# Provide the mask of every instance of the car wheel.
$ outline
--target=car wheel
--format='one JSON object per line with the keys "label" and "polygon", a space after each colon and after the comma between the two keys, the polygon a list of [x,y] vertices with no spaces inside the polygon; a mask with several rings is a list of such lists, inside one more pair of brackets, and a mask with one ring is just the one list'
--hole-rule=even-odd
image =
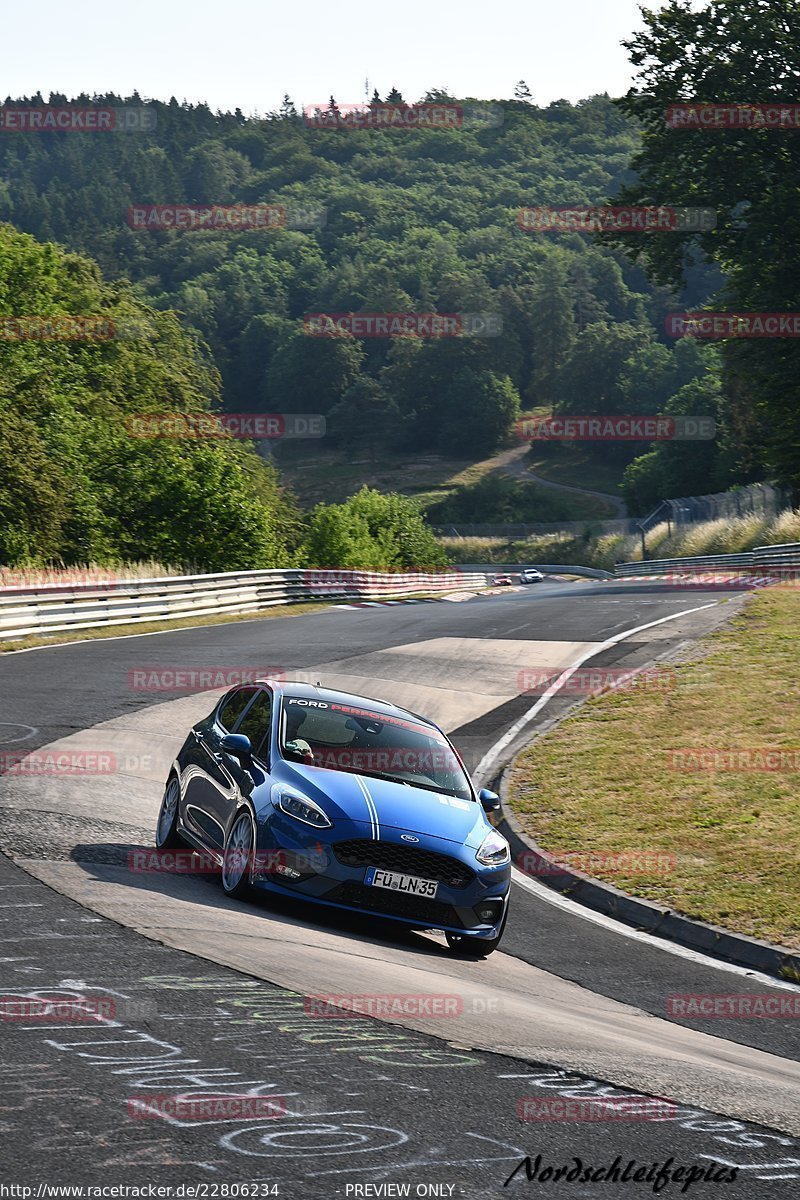
{"label": "car wheel", "polygon": [[252,859],[255,843],[253,822],[249,809],[243,809],[235,819],[228,833],[224,849],[222,873],[222,883],[224,891],[229,895],[238,899],[246,898],[251,893],[251,877]]}
{"label": "car wheel", "polygon": [[176,775],[171,775],[166,784],[160,807],[156,830],[155,841],[156,847],[160,849],[173,849],[183,845],[182,840],[177,831],[180,794],[180,785]]}
{"label": "car wheel", "polygon": [[498,934],[492,940],[464,934],[445,933],[448,946],[454,955],[474,959],[481,959],[494,952],[498,947],[503,936],[507,920],[508,910],[508,904]]}

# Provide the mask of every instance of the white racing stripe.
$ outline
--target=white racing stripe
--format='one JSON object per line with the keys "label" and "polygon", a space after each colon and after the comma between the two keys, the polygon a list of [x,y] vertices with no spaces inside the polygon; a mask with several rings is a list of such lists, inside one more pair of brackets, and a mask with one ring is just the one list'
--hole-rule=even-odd
{"label": "white racing stripe", "polygon": [[364,780],[361,776],[355,774],[355,779],[363,794],[366,802],[372,828],[372,832],[374,840],[380,840],[380,834],[378,814],[374,800],[370,793]]}

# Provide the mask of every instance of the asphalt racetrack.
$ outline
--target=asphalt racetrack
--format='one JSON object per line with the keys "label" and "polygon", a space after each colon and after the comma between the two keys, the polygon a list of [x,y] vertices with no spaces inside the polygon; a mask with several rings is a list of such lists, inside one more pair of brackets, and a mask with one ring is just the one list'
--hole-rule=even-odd
{"label": "asphalt racetrack", "polygon": [[[633,1171],[672,1159],[685,1173],[658,1193],[677,1196],[692,1166],[691,1196],[792,1196],[800,1178],[800,1042],[792,1020],[671,1020],[664,1015],[670,993],[724,994],[798,990],[663,944],[551,898],[518,876],[502,951],[477,964],[449,956],[440,935],[404,933],[399,927],[280,902],[236,905],[209,876],[131,873],[128,853],[151,842],[163,779],[191,722],[209,711],[219,691],[169,690],[175,672],[254,670],[307,679],[384,698],[431,715],[446,729],[474,770],[532,705],[522,672],[557,672],[626,630],[639,630],[591,659],[592,665],[624,667],[657,661],[719,624],[739,601],[737,594],[648,583],[547,583],[458,603],[346,609],[39,649],[0,657],[0,753],[80,748],[112,755],[114,771],[73,777],[11,771],[0,778],[3,918],[0,957],[3,996],[38,993],[106,1002],[105,1015],[75,1026],[3,1020],[2,1180],[17,1184],[208,1184],[204,1196],[227,1195],[220,1187],[254,1181],[262,1192],[293,1198],[405,1194],[354,1188],[409,1185],[411,1194],[482,1196],[518,1191],[559,1196],[652,1195],[654,1183]],[[455,996],[455,1015],[321,1020],[308,1011],[302,997],[319,992]],[[188,1120],[160,1112],[141,1098],[191,1090],[231,1095],[280,1097],[278,1116]],[[533,1121],[537,1098],[594,1097],[643,1093],[666,1101],[661,1120],[587,1120],[560,1110]],[[539,726],[574,701],[555,698],[491,763],[492,776]],[[506,1180],[526,1154],[541,1157],[537,1178]],[[565,1176],[577,1160],[599,1173],[593,1182]],[[734,1181],[706,1178],[716,1162],[737,1175]],[[630,1177],[601,1177],[619,1155]],[[566,1168],[558,1182],[543,1175],[548,1166]]]}

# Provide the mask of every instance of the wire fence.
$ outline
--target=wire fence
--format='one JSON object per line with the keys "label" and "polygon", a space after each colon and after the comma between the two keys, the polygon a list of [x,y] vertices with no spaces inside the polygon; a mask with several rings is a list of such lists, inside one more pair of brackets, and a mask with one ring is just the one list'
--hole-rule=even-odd
{"label": "wire fence", "polygon": [[781,489],[767,482],[739,487],[723,493],[676,498],[663,502],[670,507],[673,523],[680,525],[725,518],[736,518],[752,515],[775,517],[786,505],[786,500]]}

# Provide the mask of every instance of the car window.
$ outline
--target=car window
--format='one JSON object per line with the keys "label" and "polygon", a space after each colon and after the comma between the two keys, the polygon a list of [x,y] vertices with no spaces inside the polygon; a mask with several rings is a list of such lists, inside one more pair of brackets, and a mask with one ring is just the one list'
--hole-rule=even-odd
{"label": "car window", "polygon": [[281,753],[293,761],[298,751],[306,756],[307,763],[315,767],[383,777],[428,790],[442,792],[466,802],[472,799],[470,785],[457,754],[440,731],[413,718],[411,714],[401,716],[374,712],[359,706],[330,701],[313,704],[304,699],[289,696],[283,699],[279,745]]}
{"label": "car window", "polygon": [[249,737],[254,752],[262,758],[270,728],[272,710],[272,697],[270,692],[262,691],[247,712],[236,729],[236,733]]}
{"label": "car window", "polygon": [[258,689],[252,686],[235,689],[225,698],[218,714],[217,720],[227,732],[232,732],[237,722]]}

